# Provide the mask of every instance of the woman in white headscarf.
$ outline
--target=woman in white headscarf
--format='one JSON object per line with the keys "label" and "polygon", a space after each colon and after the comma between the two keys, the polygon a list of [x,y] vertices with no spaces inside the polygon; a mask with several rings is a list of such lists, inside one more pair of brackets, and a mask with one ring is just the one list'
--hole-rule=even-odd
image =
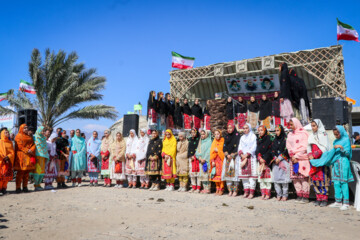
{"label": "woman in white headscarf", "polygon": [[45,190],[49,190],[54,188],[53,187],[52,183],[57,175],[56,163],[58,156],[57,157],[56,146],[57,135],[55,132],[50,135],[50,131],[48,128],[45,133],[45,137],[48,139],[46,140],[49,156],[49,160],[50,161],[46,162],[45,169],[44,181],[45,185]]}
{"label": "woman in white headscarf", "polygon": [[[135,160],[136,158],[135,167],[135,175],[132,176],[135,177],[135,183],[138,175],[140,177],[140,181],[141,185],[140,189],[148,189],[149,187],[149,178],[145,173],[146,160],[146,156],[147,148],[149,143],[149,139],[146,132],[147,132],[145,128],[140,130],[140,135],[136,145],[135,154]],[[136,182],[135,185],[136,187]]]}
{"label": "woman in white headscarf", "polygon": [[[329,142],[329,139],[324,126],[320,119],[315,119],[311,122],[312,132],[308,139],[307,154],[308,152],[309,159],[320,159],[323,153],[331,149]],[[311,182],[315,190],[316,196],[315,206],[320,206],[322,207],[327,206],[328,196],[328,188],[331,182],[330,171],[329,167],[326,166],[316,167],[313,166],[310,170],[309,174]]]}
{"label": "woman in white headscarf", "polygon": [[257,169],[257,161],[255,153],[257,146],[257,139],[255,135],[252,131],[251,124],[247,123],[243,126],[244,134],[240,139],[238,150],[238,155],[240,167],[239,168],[239,179],[242,179],[243,183],[244,193],[243,197],[251,199],[254,197],[256,185],[256,179],[258,178]]}
{"label": "woman in white headscarf", "polygon": [[125,154],[126,160],[125,172],[127,176],[128,184],[128,188],[136,188],[136,172],[135,168],[136,164],[136,151],[138,139],[137,135],[134,129],[131,129],[130,132],[129,136],[126,142],[126,150]]}

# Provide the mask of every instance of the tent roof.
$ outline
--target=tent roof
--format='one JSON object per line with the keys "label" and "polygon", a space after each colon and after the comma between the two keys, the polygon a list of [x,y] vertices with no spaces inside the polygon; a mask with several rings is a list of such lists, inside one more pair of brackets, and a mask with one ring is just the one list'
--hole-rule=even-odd
{"label": "tent roof", "polygon": [[[278,73],[279,63],[286,62],[289,68],[294,68],[296,73],[304,80],[308,90],[309,98],[328,97],[346,97],[346,84],[345,80],[343,58],[341,45],[327,47],[273,55],[237,61],[213,64],[206,66],[183,70],[175,70],[170,72],[170,86],[172,95],[180,98],[185,97],[190,99],[199,98],[203,100],[214,98],[215,93],[220,92],[227,92],[227,88],[225,84],[225,79],[231,77],[244,77]],[[266,66],[266,62],[271,63]]]}

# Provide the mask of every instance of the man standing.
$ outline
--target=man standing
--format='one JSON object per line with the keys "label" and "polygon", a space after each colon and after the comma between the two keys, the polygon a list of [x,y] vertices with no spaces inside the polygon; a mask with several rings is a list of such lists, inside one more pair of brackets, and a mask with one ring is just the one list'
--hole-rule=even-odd
{"label": "man standing", "polygon": [[351,136],[355,139],[354,144],[355,145],[360,145],[360,136],[359,132],[354,132],[353,136]]}
{"label": "man standing", "polygon": [[93,137],[89,139],[88,143],[87,144],[87,167],[90,179],[90,186],[98,186],[98,175],[100,171],[100,165],[101,153],[100,155],[101,140],[98,139],[98,135],[97,131],[93,131]]}

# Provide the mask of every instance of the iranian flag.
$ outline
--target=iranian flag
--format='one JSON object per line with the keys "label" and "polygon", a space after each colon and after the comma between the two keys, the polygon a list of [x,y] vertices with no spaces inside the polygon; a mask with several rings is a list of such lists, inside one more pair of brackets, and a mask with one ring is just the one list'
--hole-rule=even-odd
{"label": "iranian flag", "polygon": [[34,86],[30,83],[23,80],[21,80],[20,83],[20,88],[19,86],[20,91],[26,92],[32,94],[36,94],[36,92]]}
{"label": "iranian flag", "polygon": [[193,68],[193,66],[195,58],[191,57],[186,57],[179,54],[175,52],[172,52],[172,66],[173,68],[186,69]]}
{"label": "iranian flag", "polygon": [[0,93],[0,102],[7,99],[7,93]]}
{"label": "iranian flag", "polygon": [[359,36],[357,31],[351,26],[347,24],[340,22],[338,18],[337,20],[337,40],[353,40],[359,42]]}

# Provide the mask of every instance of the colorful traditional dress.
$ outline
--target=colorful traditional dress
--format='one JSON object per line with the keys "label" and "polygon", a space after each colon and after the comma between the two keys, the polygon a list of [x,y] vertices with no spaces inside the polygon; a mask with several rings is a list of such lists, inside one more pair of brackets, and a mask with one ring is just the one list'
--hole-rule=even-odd
{"label": "colorful traditional dress", "polygon": [[[320,119],[314,119],[313,121],[318,127],[317,132],[312,132],[309,137],[307,151],[309,158],[316,159],[320,159],[321,155],[326,151],[330,150],[330,146],[329,139],[323,124]],[[328,188],[331,184],[331,180],[330,171],[329,167],[325,166],[321,167],[312,167],[309,174],[311,182],[314,187],[318,203],[319,202],[323,201],[327,202],[328,198]]]}
{"label": "colorful traditional dress", "polygon": [[255,101],[252,102],[252,100],[248,106],[248,118],[247,122],[250,123],[251,129],[254,130],[257,128],[258,124],[259,106],[259,104]]}
{"label": "colorful traditional dress", "polygon": [[[255,154],[257,145],[257,140],[255,135],[252,131],[251,126],[248,122],[247,124],[249,128],[249,134],[244,134],[240,139],[238,150],[238,155],[240,167],[239,168],[239,179],[243,181],[244,194],[247,195],[251,194],[254,195],[256,186],[256,179],[258,178],[257,167],[257,159]],[[245,165],[243,163],[244,160],[240,159],[243,154],[247,155]]]}
{"label": "colorful traditional dress", "polygon": [[198,131],[201,127],[201,123],[203,118],[203,114],[201,106],[198,104],[194,104],[191,109],[192,114],[193,128],[197,129]]}
{"label": "colorful traditional dress", "polygon": [[123,185],[123,180],[126,180],[125,167],[125,161],[126,143],[122,136],[121,134],[121,140],[115,139],[111,146],[111,154],[110,179],[116,180],[117,187],[121,188]]}
{"label": "colorful traditional dress", "polygon": [[[271,149],[273,160],[272,168],[273,178],[275,188],[277,195],[277,197],[281,197],[288,198],[288,193],[289,183],[291,183],[290,174],[290,166],[288,153],[286,147],[286,140],[287,140],[285,131],[282,125],[279,125],[276,127],[280,129],[280,135],[275,137]],[[276,159],[279,159],[280,163],[276,164]]]}
{"label": "colorful traditional dress", "polygon": [[177,144],[176,165],[177,175],[179,178],[180,185],[180,189],[185,191],[187,187],[189,171],[189,167],[188,148],[189,144],[188,140],[187,140],[184,132],[180,132],[179,135],[182,135],[184,139],[181,141],[179,140]]}
{"label": "colorful traditional dress", "polygon": [[336,203],[341,204],[341,201],[348,209],[349,203],[349,190],[348,183],[354,181],[353,175],[351,171],[350,162],[352,155],[351,143],[348,134],[343,126],[337,125],[336,127],[340,134],[340,138],[334,141],[333,146],[339,145],[344,148],[334,148],[327,152],[323,153],[320,159],[316,159],[310,160],[311,164],[316,167],[325,166],[332,166],[332,181],[334,182],[335,194],[335,199]]}
{"label": "colorful traditional dress", "polygon": [[80,184],[81,184],[81,179],[83,175],[83,172],[86,171],[87,164],[86,157],[86,144],[85,139],[80,136],[75,135],[72,139],[71,146],[71,150],[73,154],[72,160],[71,163],[71,174],[73,185],[75,185],[76,181]]}
{"label": "colorful traditional dress", "polygon": [[69,160],[68,162],[69,154],[69,141],[61,136],[60,135],[56,141],[56,148],[58,157],[57,162],[57,172],[58,174],[57,179],[57,183],[61,185],[61,187],[66,187],[65,184],[65,176],[69,176]]}
{"label": "colorful traditional dress", "polygon": [[293,181],[298,197],[308,199],[309,197],[310,188],[308,180],[309,178],[310,164],[309,159],[307,153],[308,137],[308,133],[303,127],[298,119],[292,118],[291,120],[295,126],[295,130],[294,130],[288,134],[286,147],[287,147],[290,158],[295,158],[298,162],[294,164],[291,160],[290,162],[291,178]]}
{"label": "colorful traditional dress", "polygon": [[157,120],[157,130],[161,131],[165,131],[166,127],[166,124],[167,108],[163,98],[163,93],[161,92],[159,92],[157,96],[157,105],[156,109],[158,117]]}
{"label": "colorful traditional dress", "polygon": [[138,138],[136,132],[132,129],[129,131],[133,133],[133,137],[129,136],[126,142],[126,151],[125,156],[126,154],[126,159],[125,174],[127,175],[127,179],[130,187],[136,188],[136,180],[137,180],[135,167],[136,165],[136,149],[138,141]]}
{"label": "colorful traditional dress", "polygon": [[269,129],[271,128],[270,121],[271,123],[272,107],[272,103],[267,99],[265,100],[261,100],[261,102],[259,108],[259,121],[261,121],[261,125],[265,126],[268,130]]}
{"label": "colorful traditional dress", "polygon": [[[270,197],[271,193],[272,174],[271,169],[272,160],[271,147],[272,144],[271,137],[268,133],[268,132],[265,126],[260,126],[259,129],[262,128],[264,129],[265,133],[263,136],[259,136],[258,140],[257,141],[256,155],[258,162],[259,175],[258,180],[260,184],[260,187],[262,196],[265,196]],[[261,159],[265,160],[265,163],[261,163]]]}
{"label": "colorful traditional dress", "polygon": [[104,186],[108,186],[109,187],[111,186],[110,169],[110,161],[111,157],[110,152],[110,147],[113,141],[112,136],[111,138],[110,130],[105,130],[108,132],[108,136],[102,139],[101,144],[101,153],[100,151],[101,157],[101,174],[104,178]]}
{"label": "colorful traditional dress", "polygon": [[45,185],[45,189],[52,189],[52,183],[57,176],[58,175],[56,166],[58,157],[57,155],[56,148],[56,142],[55,142],[57,137],[56,133],[53,133],[47,141],[47,146],[49,157],[49,159],[46,164],[45,169],[44,181]]}
{"label": "colorful traditional dress", "polygon": [[141,129],[141,132],[145,133],[144,137],[140,135],[136,145],[135,152],[136,159],[135,160],[135,175],[133,175],[136,179],[136,175],[140,177],[141,188],[148,188],[149,180],[148,176],[146,176],[145,171],[146,160],[146,156],[147,148],[149,143],[149,139],[146,133],[146,129]]}
{"label": "colorful traditional dress", "polygon": [[209,111],[208,112],[208,107],[206,106],[204,110],[203,117],[204,129],[207,130],[211,130],[210,121],[211,117]]}
{"label": "colorful traditional dress", "polygon": [[223,149],[225,158],[224,159],[222,169],[222,175],[221,177],[222,181],[226,181],[227,186],[230,193],[235,192],[236,195],[238,191],[239,180],[238,175],[239,177],[239,167],[240,167],[239,163],[238,152],[238,148],[240,140],[240,135],[234,127],[233,126],[233,130],[231,133],[227,133],[225,137],[224,138],[224,145]]}
{"label": "colorful traditional dress", "polygon": [[185,130],[189,130],[191,129],[192,117],[191,118],[192,113],[191,109],[188,103],[187,103],[183,105],[183,116],[184,128]]}
{"label": "colorful traditional dress", "polygon": [[242,129],[246,123],[247,119],[247,105],[246,101],[242,100],[240,101],[239,99],[239,105],[238,103],[236,107],[237,121],[238,125],[238,129]]}
{"label": "colorful traditional dress", "polygon": [[162,158],[161,156],[163,144],[162,146],[162,140],[161,140],[158,135],[157,137],[151,139],[148,146],[146,156],[146,165],[145,170],[146,174],[150,177],[150,179],[153,184],[151,190],[154,186],[158,186],[159,183],[160,185],[160,180],[162,165]]}
{"label": "colorful traditional dress", "polygon": [[170,138],[165,137],[163,141],[162,156],[162,179],[166,179],[167,185],[167,187],[171,189],[170,187],[174,188],[174,184],[177,171],[176,168],[176,153],[177,143],[175,138],[171,130],[170,131],[169,129],[165,131],[170,134]]}
{"label": "colorful traditional dress", "polygon": [[94,184],[96,185],[98,182],[98,175],[100,171],[101,167],[101,140],[93,137],[88,140],[87,147],[87,172],[89,173],[90,183],[90,187]]}
{"label": "colorful traditional dress", "polygon": [[6,192],[8,182],[12,180],[13,178],[13,169],[15,156],[15,152],[14,150],[12,141],[7,137],[5,135],[5,131],[1,131],[0,148],[0,190],[4,195]]}
{"label": "colorful traditional dress", "polygon": [[224,189],[224,183],[221,179],[222,173],[222,169],[224,158],[225,156],[223,151],[224,143],[224,139],[220,134],[220,139],[214,139],[211,146],[210,153],[210,181],[215,182],[216,186],[217,193],[222,193]]}
{"label": "colorful traditional dress", "polygon": [[33,173],[35,190],[43,190],[40,186],[44,177],[45,173],[45,167],[48,162],[50,157],[48,152],[46,138],[43,133],[45,127],[41,126],[39,126],[34,136],[34,140],[36,147],[36,160],[35,169]]}
{"label": "colorful traditional dress", "polygon": [[199,178],[198,179],[200,172],[200,163],[199,159],[196,158],[195,153],[198,146],[199,141],[200,137],[199,133],[197,129],[192,129],[191,134],[195,133],[195,136],[191,136],[188,140],[189,143],[187,155],[188,159],[189,169],[189,174],[191,181],[192,188],[191,192],[198,190],[200,191],[201,187],[201,184]]}
{"label": "colorful traditional dress", "polygon": [[15,149],[16,153],[14,166],[14,170],[17,171],[16,182],[16,187],[17,191],[20,190],[22,183],[24,191],[27,191],[28,180],[29,178],[29,173],[35,169],[35,165],[36,161],[35,156],[36,147],[33,138],[23,132],[25,127],[27,127],[27,124],[22,124],[19,129],[19,133],[15,136]]}
{"label": "colorful traditional dress", "polygon": [[[204,139],[200,139],[195,155],[196,159],[198,159],[200,163],[200,173],[198,177],[198,178],[203,186],[204,189],[203,189],[202,193],[210,193],[209,175],[210,163],[210,149],[212,144],[210,131],[205,131],[205,137]],[[204,163],[201,162],[204,161]]]}
{"label": "colorful traditional dress", "polygon": [[280,103],[280,114],[281,116],[284,120],[284,126],[288,127],[286,126],[289,121],[294,115],[294,114],[291,102],[292,99],[291,94],[291,82],[288,68],[287,63],[283,63],[281,64],[280,85],[280,95],[279,97],[284,100]]}
{"label": "colorful traditional dress", "polygon": [[154,96],[153,97],[154,91],[150,91],[149,96],[147,107],[147,114],[148,125],[149,129],[156,129],[157,121],[157,113],[156,111],[157,103]]}

